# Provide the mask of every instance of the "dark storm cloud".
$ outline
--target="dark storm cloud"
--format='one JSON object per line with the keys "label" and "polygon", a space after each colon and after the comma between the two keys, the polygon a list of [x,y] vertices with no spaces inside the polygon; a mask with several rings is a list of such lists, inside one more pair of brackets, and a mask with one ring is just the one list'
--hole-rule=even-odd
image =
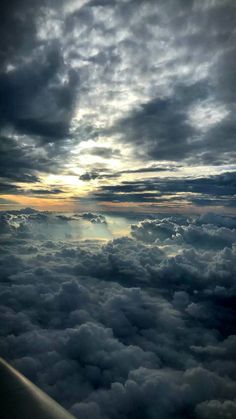
{"label": "dark storm cloud", "polygon": [[[150,42],[155,27],[161,28],[163,35],[162,41],[164,45],[168,45],[173,54],[159,64],[151,66],[150,61],[143,67],[145,51],[140,52],[133,38],[131,42],[130,54],[136,52],[136,59],[132,57],[133,61],[138,64],[143,77],[147,71],[153,76],[159,74],[160,79],[165,81],[165,74],[176,69],[170,78],[169,89],[162,90],[157,88],[158,81],[151,83],[150,89],[154,92],[150,98],[134,108],[113,125],[111,132],[118,134],[118,138],[124,142],[133,144],[135,154],[144,158],[162,160],[180,160],[189,159],[193,162],[201,162],[205,164],[220,164],[235,160],[235,130],[234,109],[236,101],[235,91],[234,74],[236,52],[234,38],[234,29],[236,22],[236,10],[231,0],[222,2],[214,2],[207,4],[203,2],[175,2],[171,1],[155,3],[156,9],[153,2],[146,2],[147,8],[152,8],[153,13],[141,28],[138,24],[133,29],[141,39],[139,46],[145,43],[147,52],[149,47],[148,38]],[[204,112],[204,105],[210,105],[213,113],[217,106],[221,106],[221,117],[213,123]],[[193,123],[191,119],[199,110],[203,111],[202,116],[204,128]],[[186,73],[185,80],[181,71],[185,67],[193,70]],[[199,68],[198,78],[194,73],[194,68]],[[204,67],[209,69],[201,76]],[[165,30],[169,33],[169,38],[165,37]],[[159,53],[164,54],[160,47]],[[175,51],[180,51],[177,57]],[[199,106],[196,111],[195,105]],[[150,49],[152,55],[154,50]]]}
{"label": "dark storm cloud", "polygon": [[[58,157],[63,151],[64,155],[68,151],[65,146],[65,137],[69,137],[70,123],[73,113],[78,84],[78,73],[65,63],[59,41],[54,39],[40,39],[38,35],[39,21],[46,14],[60,9],[62,2],[38,2],[25,0],[22,2],[14,1],[9,4],[3,1],[1,5],[1,31],[0,52],[1,56],[0,83],[0,114],[1,128],[8,138],[1,137],[1,171],[0,175],[14,182],[32,182],[37,181],[37,172],[48,172],[50,166],[50,171],[55,171],[60,164]],[[54,143],[60,140],[60,144],[55,147]]]}
{"label": "dark storm cloud", "polygon": [[19,188],[13,184],[1,183],[0,184],[0,193],[3,194],[16,194],[21,192],[22,191],[21,188]]}
{"label": "dark storm cloud", "polygon": [[188,120],[187,112],[193,101],[206,98],[207,92],[207,87],[202,82],[189,87],[181,86],[177,87],[173,97],[162,99],[154,99],[147,103],[142,105],[130,115],[120,121],[117,127],[118,132],[125,133],[125,140],[135,143],[138,148],[137,152],[146,154],[149,158],[153,158],[159,160],[181,160],[187,157],[193,150],[194,145],[189,141],[198,135],[197,131],[191,125]]}
{"label": "dark storm cloud", "polygon": [[236,127],[234,121],[233,113],[213,127],[208,129],[207,133],[203,134],[200,129],[195,128],[190,124],[189,115],[193,103],[207,98],[207,87],[205,87],[205,94],[202,85],[198,86],[194,85],[187,87],[177,87],[172,97],[165,99],[155,99],[142,105],[125,118],[121,119],[113,129],[122,135],[123,140],[132,142],[136,148],[136,153],[140,156],[150,159],[179,161],[189,158],[193,161],[208,164],[222,164],[231,160],[233,163],[235,155],[235,137]]}
{"label": "dark storm cloud", "polygon": [[[93,241],[82,242],[68,239],[58,241],[55,229],[50,241],[40,238],[38,232],[54,224],[57,217],[51,213],[43,213],[28,209],[11,213],[1,213],[1,233],[7,235],[1,245],[1,279],[0,290],[1,306],[0,311],[1,321],[0,342],[1,354],[13,363],[16,367],[79,418],[104,419],[138,418],[155,419],[157,413],[164,418],[188,418],[192,416],[201,419],[228,416],[233,418],[235,407],[235,380],[236,376],[235,355],[235,246],[233,242],[235,222],[233,218],[210,214],[199,217],[190,218],[175,216],[143,221],[132,228],[133,238],[122,237],[103,244]],[[70,233],[70,219],[58,220],[57,226],[65,226],[65,232]],[[167,240],[173,241],[169,254]],[[165,247],[159,248],[158,244],[165,243]],[[87,214],[90,220],[94,214]],[[24,234],[28,230],[28,240]]]}
{"label": "dark storm cloud", "polygon": [[76,88],[78,78],[76,72],[71,70],[66,74],[67,78],[66,82],[61,81],[61,79],[67,69],[63,68],[64,64],[57,45],[43,47],[43,52],[40,51],[33,56],[31,62],[19,67],[15,70],[10,71],[1,75],[0,80],[0,93],[2,99],[0,103],[1,117],[2,124],[9,124],[13,126],[23,133],[39,135],[43,138],[54,140],[60,138],[64,138],[68,133],[71,114],[73,107]]}
{"label": "dark storm cloud", "polygon": [[53,168],[53,164],[49,157],[46,153],[42,153],[42,149],[33,147],[34,145],[21,144],[20,140],[16,138],[5,137],[1,137],[0,142],[0,177],[4,178],[8,181],[19,182],[26,182],[33,183],[38,181],[37,173],[40,171],[49,171],[49,169]]}
{"label": "dark storm cloud", "polygon": [[236,158],[235,142],[236,128],[233,111],[232,113],[220,123],[211,129],[209,131],[204,137],[203,140],[205,143],[201,151],[204,153],[201,157],[204,164],[223,164],[228,161],[234,163]]}
{"label": "dark storm cloud", "polygon": [[[221,164],[234,161],[235,131],[234,111],[235,103],[234,69],[235,53],[234,30],[236,19],[235,8],[231,1],[215,2],[153,1],[99,1],[74,3],[50,1],[37,2],[26,0],[21,2],[14,0],[10,6],[5,2],[1,5],[2,17],[0,51],[2,64],[0,74],[0,121],[5,131],[14,130],[14,134],[20,134],[16,159],[20,160],[26,143],[31,143],[35,152],[41,147],[52,162],[52,172],[64,164],[76,143],[94,139],[95,145],[88,153],[107,159],[112,157],[121,158],[122,152],[120,145],[127,143],[133,147],[133,157],[140,157],[145,160],[169,160],[186,163]],[[106,178],[109,174],[88,174],[85,167],[84,180]],[[106,133],[108,145],[98,146],[95,141]],[[39,172],[47,172],[47,160],[39,168]],[[23,176],[37,176],[37,173],[24,171]],[[122,174],[136,173],[136,169],[129,169]],[[16,162],[13,155],[12,168]],[[116,141],[121,143],[114,147]]]}
{"label": "dark storm cloud", "polygon": [[17,58],[21,60],[22,47],[25,52],[29,52],[34,45],[36,34],[35,21],[35,17],[40,8],[45,2],[41,2],[26,0],[21,1],[17,0],[13,0],[10,2],[2,1],[0,6],[1,18],[0,40],[1,62],[1,67],[3,68],[8,64],[9,60]]}

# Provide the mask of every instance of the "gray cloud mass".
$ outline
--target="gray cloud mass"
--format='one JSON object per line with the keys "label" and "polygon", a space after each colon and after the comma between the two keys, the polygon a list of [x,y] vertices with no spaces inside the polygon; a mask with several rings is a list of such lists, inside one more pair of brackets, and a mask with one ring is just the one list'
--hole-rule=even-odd
{"label": "gray cloud mass", "polygon": [[1,214],[1,326],[0,354],[12,362],[16,367],[79,418],[157,418],[194,418],[199,419],[228,417],[233,419],[235,410],[236,373],[235,358],[235,218],[210,214],[192,217],[174,216],[145,219],[131,226],[131,236],[117,238],[104,243],[96,240],[81,240],[71,236],[83,220],[96,228],[96,223],[106,222],[105,228],[109,228],[109,223],[104,216],[93,214],[58,215],[48,212],[41,213],[30,209]]}
{"label": "gray cloud mass", "polygon": [[[34,171],[47,172],[49,160],[54,163],[53,171],[64,164],[64,157],[79,141],[98,140],[100,135],[110,136],[123,147],[131,146],[134,158],[155,161],[167,160],[191,164],[227,164],[235,162],[235,82],[235,52],[234,31],[236,16],[234,3],[230,0],[208,2],[200,1],[121,1],[49,2],[45,0],[41,3],[12,1],[11,8],[5,1],[1,6],[1,48],[2,64],[0,74],[0,117],[3,134],[7,133],[8,140],[1,138],[5,153],[9,153],[9,169],[1,176],[11,177],[12,181],[27,180],[27,176],[38,176]],[[108,146],[95,146],[90,152],[108,159],[115,153],[108,141]],[[23,166],[44,150],[44,161],[33,168]],[[78,111],[85,112],[79,122],[75,117]],[[11,152],[16,135],[20,136],[12,154]],[[115,149],[116,157],[120,156],[120,149]],[[124,94],[128,105],[124,106]],[[19,175],[17,168],[21,162]]]}

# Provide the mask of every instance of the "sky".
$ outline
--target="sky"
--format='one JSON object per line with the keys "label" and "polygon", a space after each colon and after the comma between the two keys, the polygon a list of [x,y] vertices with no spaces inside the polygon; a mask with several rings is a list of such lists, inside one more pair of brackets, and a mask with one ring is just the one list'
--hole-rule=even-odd
{"label": "sky", "polygon": [[1,189],[0,206],[2,210],[29,207],[37,209],[68,212],[73,211],[172,213],[200,214],[206,212],[233,214],[235,206],[235,112],[236,100],[235,81],[236,46],[235,38],[236,8],[234,0],[83,0],[41,0],[1,1],[0,58],[0,124],[1,128],[0,153],[0,175]]}
{"label": "sky", "polygon": [[235,205],[236,177],[235,147],[236,125],[236,2],[232,0],[7,0],[0,3],[0,355],[78,419],[236,419],[236,228]]}

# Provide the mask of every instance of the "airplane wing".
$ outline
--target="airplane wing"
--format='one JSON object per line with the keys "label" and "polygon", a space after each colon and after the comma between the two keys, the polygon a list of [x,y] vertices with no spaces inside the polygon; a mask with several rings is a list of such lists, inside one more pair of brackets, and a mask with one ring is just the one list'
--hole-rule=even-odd
{"label": "airplane wing", "polygon": [[3,419],[75,419],[73,416],[31,382],[0,357],[0,398],[1,402],[0,411],[0,418]]}

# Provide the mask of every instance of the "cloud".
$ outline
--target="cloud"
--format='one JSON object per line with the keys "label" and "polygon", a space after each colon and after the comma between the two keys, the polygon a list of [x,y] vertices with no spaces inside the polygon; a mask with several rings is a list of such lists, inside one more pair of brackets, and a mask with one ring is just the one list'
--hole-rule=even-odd
{"label": "cloud", "polygon": [[[91,400],[102,403],[103,402],[110,417],[116,416],[122,418],[122,414],[129,415],[133,418],[139,413],[141,408],[143,417],[155,418],[156,413],[162,417],[170,417],[175,410],[177,417],[181,417],[182,413],[182,403],[188,398],[189,407],[184,411],[187,416],[191,411],[191,406],[197,402],[200,391],[202,398],[212,397],[213,394],[220,394],[224,386],[224,379],[216,376],[201,368],[189,369],[185,374],[172,374],[170,379],[168,372],[162,371],[158,372],[141,368],[129,374],[128,380],[123,385],[119,383],[114,383],[108,395],[103,390]],[[211,391],[207,391],[207,385],[213,387]],[[231,382],[231,393],[235,385]],[[189,394],[187,389],[189,385],[190,389]],[[217,380],[213,385],[214,379]]]}
{"label": "cloud", "polygon": [[[3,75],[0,80],[0,88],[1,96],[6,98],[0,104],[2,119],[2,123],[7,123],[13,125],[21,132],[25,134],[35,134],[43,137],[55,139],[65,137],[68,133],[69,121],[73,107],[77,81],[78,78],[76,72],[71,70],[65,75],[63,69],[63,62],[57,47],[48,47],[43,55],[39,53],[29,64],[24,65],[17,70],[13,70]],[[63,76],[67,78],[67,81],[61,81]]]}
{"label": "cloud", "polygon": [[97,179],[112,179],[117,178],[121,175],[120,174],[119,172],[115,173],[117,172],[112,173],[112,171],[108,172],[110,171],[103,172],[102,170],[92,171],[88,172],[83,173],[85,174],[80,175],[79,179],[83,181],[89,181]]}
{"label": "cloud", "polygon": [[118,157],[120,157],[120,151],[117,149],[113,149],[106,147],[97,146],[92,148],[82,150],[82,154],[88,154],[101,157],[107,159]]}
{"label": "cloud", "polygon": [[5,234],[10,233],[12,236],[12,240],[17,240],[17,238],[29,240],[62,240],[95,239],[102,236],[105,239],[112,237],[106,218],[103,214],[86,213],[70,214],[66,215],[62,214],[52,213],[46,211],[42,212],[30,208],[26,208],[21,210],[17,209],[9,212],[5,211],[0,212],[0,218],[2,221]]}
{"label": "cloud", "polygon": [[88,181],[96,179],[108,179],[117,178],[124,174],[155,173],[163,172],[168,171],[173,171],[173,172],[178,170],[178,167],[166,166],[168,167],[159,166],[155,166],[151,165],[153,166],[142,167],[135,169],[129,169],[116,172],[110,171],[95,170],[88,172],[86,172],[79,177],[80,180],[84,181]]}
{"label": "cloud", "polygon": [[[1,7],[2,22],[1,29],[1,53],[2,57],[1,64],[2,69],[7,65],[9,60],[13,59],[16,54],[19,60],[19,51],[22,52],[22,45],[24,51],[30,51],[34,44],[36,36],[36,21],[35,23],[36,10],[39,14],[41,8],[45,2],[43,2],[39,5],[35,1],[33,5],[29,0],[24,0],[23,3],[16,0],[14,0],[10,6],[6,1],[2,2]],[[22,8],[23,7],[24,12],[22,15]]]}
{"label": "cloud", "polygon": [[221,402],[217,400],[211,400],[210,402],[206,401],[207,402],[203,402],[197,406],[197,413],[201,419],[210,418],[222,419],[226,417],[233,418],[236,412],[236,405],[234,401],[227,401]]}
{"label": "cloud", "polygon": [[[133,70],[132,79],[127,77],[131,85],[136,80],[145,80],[147,86],[145,99],[135,103],[127,113],[122,115],[113,125],[110,132],[116,135],[117,140],[132,144],[135,154],[146,159],[169,160],[186,160],[208,164],[219,164],[232,162],[235,151],[233,142],[235,126],[233,118],[233,112],[235,101],[235,90],[232,85],[234,64],[230,65],[235,53],[233,38],[233,29],[236,20],[235,11],[230,1],[207,4],[191,2],[187,6],[182,2],[169,2],[154,4],[146,1],[146,9],[143,2],[139,2],[140,14],[142,14],[142,27],[131,5],[127,19],[133,31],[129,38],[122,43],[123,55],[132,65]],[[142,39],[137,43],[133,36],[137,36]],[[218,115],[217,109],[221,109]]]}
{"label": "cloud", "polygon": [[224,216],[217,214],[209,213],[208,213],[200,215],[197,219],[196,217],[195,223],[198,225],[211,224],[215,225],[219,227],[234,228],[236,227],[236,222],[235,218],[231,217]]}
{"label": "cloud", "polygon": [[171,218],[167,219],[142,221],[139,225],[131,225],[131,233],[133,237],[148,243],[160,243],[162,242],[170,244],[177,243],[195,248],[216,249],[221,249],[225,247],[231,247],[234,243],[236,230],[228,228],[215,226],[212,224],[192,225],[192,220],[185,225],[176,224]]}
{"label": "cloud", "polygon": [[8,181],[23,182],[27,182],[32,183],[38,180],[37,174],[37,170],[43,170],[47,171],[49,164],[48,158],[41,153],[40,154],[40,150],[34,151],[32,146],[21,146],[16,139],[2,137],[0,144],[1,156],[1,163],[0,176]]}
{"label": "cloud", "polygon": [[196,94],[201,98],[206,88],[200,82],[200,86],[194,85],[188,88],[182,87],[177,88],[174,98],[156,99],[147,103],[142,105],[139,109],[129,116],[121,120],[117,128],[118,132],[125,132],[125,138],[134,143],[138,147],[137,152],[142,147],[141,153],[145,154],[150,158],[151,156],[159,160],[180,160],[187,157],[193,151],[194,145],[190,144],[189,140],[197,135],[197,133],[188,121],[186,106],[195,99]]}
{"label": "cloud", "polygon": [[0,185],[0,192],[3,194],[13,194],[11,193],[16,194],[18,193],[22,190],[16,186],[12,184],[9,184],[3,183],[1,184]]}
{"label": "cloud", "polygon": [[25,209],[1,214],[1,282],[0,289],[1,305],[0,314],[3,326],[0,335],[1,354],[13,363],[17,368],[78,417],[86,418],[89,413],[93,419],[112,418],[136,418],[140,413],[143,418],[154,419],[157,413],[164,418],[186,418],[193,415],[200,419],[218,414],[220,419],[226,413],[232,416],[234,409],[236,366],[234,361],[235,345],[235,243],[231,243],[234,232],[234,219],[212,214],[196,217],[174,216],[142,221],[136,225],[132,225],[132,237],[122,237],[108,241],[83,240],[71,235],[71,227],[76,230],[76,224],[89,221],[93,227],[94,214],[77,214],[63,218],[60,214]]}
{"label": "cloud", "polygon": [[210,195],[221,196],[233,195],[235,191],[235,172],[226,172],[219,175],[214,175],[207,177],[192,178],[157,179],[153,178],[139,181],[124,181],[119,185],[110,185],[104,186],[101,192],[123,193],[136,192],[150,192],[173,193],[184,192],[208,194]]}
{"label": "cloud", "polygon": [[26,194],[45,195],[56,195],[64,192],[63,191],[63,190],[56,188],[52,189],[33,189],[25,191]]}
{"label": "cloud", "polygon": [[120,172],[121,174],[140,173],[150,173],[170,171],[177,171],[178,169],[178,165],[177,167],[169,166],[157,166],[153,165],[151,166],[143,167],[135,169],[124,170],[121,172]]}
{"label": "cloud", "polygon": [[[6,184],[37,182],[49,173],[62,174],[76,173],[75,169],[81,165],[84,171],[79,179],[86,181],[97,179],[97,183],[131,174],[165,172],[162,163],[172,172],[179,164],[183,167],[200,164],[208,167],[207,173],[211,172],[210,165],[233,165],[235,149],[235,124],[234,120],[235,90],[233,84],[235,47],[234,43],[235,11],[231,1],[198,2],[168,1],[107,1],[58,2],[45,0],[39,4],[25,0],[22,2],[14,1],[10,9],[5,1],[2,6],[1,44],[2,64],[0,71],[0,94],[5,99],[0,101],[3,155],[0,175]],[[83,153],[106,160],[117,159],[117,168],[102,171],[86,165]],[[191,206],[221,206],[218,194],[211,199],[207,196],[192,196],[188,202]],[[149,195],[130,196],[128,202],[148,201]],[[234,205],[234,201],[222,199],[222,205],[231,209]],[[77,150],[79,142],[83,142],[82,153]],[[115,201],[124,202],[125,197],[117,196]],[[106,194],[106,200],[112,200],[112,195]],[[165,204],[172,207],[172,201]],[[176,182],[173,187],[179,188]]]}
{"label": "cloud", "polygon": [[225,172],[221,174],[203,177],[187,178],[150,178],[142,180],[132,181],[123,181],[118,184],[113,184],[101,186],[94,192],[90,193],[86,198],[80,197],[81,201],[91,201],[130,202],[146,203],[171,202],[178,204],[181,200],[185,202],[185,206],[189,203],[196,203],[200,206],[208,205],[229,207],[235,205],[234,195],[236,190],[235,179],[235,172]]}
{"label": "cloud", "polygon": [[[1,151],[0,172],[2,191],[6,194],[29,194],[44,198],[67,190],[58,177],[52,186],[47,175],[63,176],[79,171],[81,180],[90,182],[88,195],[79,198],[84,205],[89,201],[92,213],[60,214],[25,209],[0,213],[1,252],[0,313],[1,320],[0,353],[45,391],[82,419],[147,419],[220,418],[234,416],[236,367],[235,362],[235,219],[229,216],[206,214],[199,216],[139,215],[138,222],[133,220],[129,235],[125,232],[129,221],[95,213],[94,205],[105,202],[125,208],[129,202],[142,209],[149,205],[180,209],[209,206],[232,212],[235,190],[235,174],[232,170],[235,148],[235,7],[231,1],[137,0],[48,1],[38,2],[15,0],[1,3],[0,47],[1,55],[0,75]],[[120,224],[123,232],[112,237],[112,226]],[[196,175],[199,163],[204,174]],[[94,167],[88,162],[98,160]],[[107,161],[99,166],[100,158]]]}
{"label": "cloud", "polygon": [[[129,115],[122,118],[112,128],[111,133],[118,135],[121,140],[125,142],[129,142],[133,145],[136,156],[151,160],[166,160],[181,161],[188,160],[192,163],[209,164],[228,164],[233,161],[235,153],[233,141],[235,129],[233,118],[231,114],[223,119],[223,121],[215,124],[205,132],[192,124],[189,115],[195,112],[191,108],[195,102],[204,104],[208,94],[208,86],[201,82],[188,86],[176,86],[174,92],[170,97],[153,99],[146,103],[141,104],[138,108],[131,111]],[[225,143],[221,140],[225,137]],[[230,152],[233,153],[231,159]]]}
{"label": "cloud", "polygon": [[106,224],[106,220],[105,216],[104,216],[100,214],[86,213],[84,213],[80,215],[80,217],[91,222],[91,223],[98,224]]}
{"label": "cloud", "polygon": [[[1,43],[2,65],[0,71],[0,88],[1,98],[0,102],[1,120],[1,171],[0,176],[10,182],[39,182],[39,173],[56,172],[62,165],[60,160],[62,146],[64,154],[69,151],[64,145],[68,140],[71,119],[73,115],[79,79],[78,73],[64,62],[59,41],[47,39],[43,41],[39,39],[39,21],[45,13],[50,15],[55,9],[59,13],[61,6],[61,2],[54,2],[43,1],[39,5],[26,0],[22,3],[14,1],[10,9],[5,1],[1,7],[2,24],[1,29]],[[56,144],[59,140],[60,144]]]}
{"label": "cloud", "polygon": [[100,174],[97,172],[95,171],[91,171],[93,172],[87,172],[83,174],[78,178],[83,181],[88,181],[96,179],[100,177]]}

